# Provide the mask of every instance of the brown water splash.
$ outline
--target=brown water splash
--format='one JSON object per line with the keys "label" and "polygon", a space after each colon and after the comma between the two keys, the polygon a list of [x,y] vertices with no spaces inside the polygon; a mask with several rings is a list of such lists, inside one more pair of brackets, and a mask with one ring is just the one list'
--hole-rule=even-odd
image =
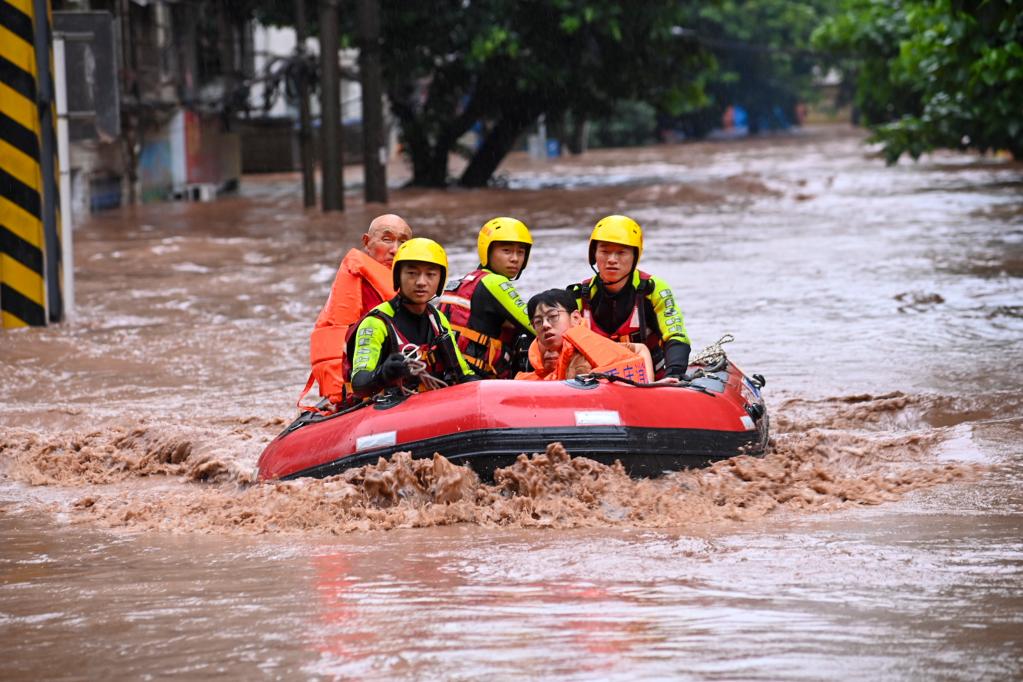
{"label": "brown water splash", "polygon": [[1023,400],[1016,392],[959,396],[924,394],[907,394],[899,391],[880,394],[861,394],[833,397],[817,400],[794,398],[781,402],[772,418],[772,426],[782,432],[804,431],[817,428],[847,430],[914,430],[923,425],[942,427],[997,418],[1009,414],[1017,414],[1023,406]]}
{"label": "brown water splash", "polygon": [[573,458],[559,443],[549,445],[544,453],[520,456],[513,465],[496,471],[493,484],[483,484],[473,471],[436,454],[430,459],[413,459],[407,452],[327,479],[255,484],[253,459],[280,426],[279,420],[236,418],[197,427],[152,419],[95,430],[48,435],[11,428],[0,430],[0,477],[34,486],[46,486],[58,498],[53,511],[70,513],[72,520],[121,529],[211,533],[331,533],[456,524],[564,528],[621,526],[666,527],[749,521],[776,512],[818,512],[898,500],[909,492],[978,474],[978,466],[941,460],[935,454],[949,431],[921,426],[937,414],[946,416],[966,407],[950,399],[892,393],[880,395],[849,395],[819,400],[791,399],[775,412],[776,435],[764,457],[738,456],[701,469],[673,473],[658,479],[629,479],[621,465],[606,466],[585,458]]}
{"label": "brown water splash", "polygon": [[910,422],[919,424],[921,412],[931,407],[934,401],[924,396],[910,396],[898,391],[877,395],[865,394],[834,397],[817,401],[798,398],[789,400],[782,404],[779,414],[772,417],[774,427],[783,432],[802,431],[818,428],[839,429],[866,429],[891,426],[898,422]]}
{"label": "brown water splash", "polygon": [[[702,469],[675,473],[659,479],[630,479],[620,465],[606,466],[584,458],[572,458],[559,443],[550,445],[544,453],[521,457],[512,466],[496,471],[494,485],[483,485],[469,468],[456,466],[436,453],[432,459],[412,459],[408,452],[328,479],[309,479],[256,485],[239,476],[222,477],[211,484],[183,469],[192,455],[177,464],[166,460],[181,456],[181,446],[171,447],[172,441],[150,440],[163,446],[142,448],[149,453],[146,466],[137,466],[135,476],[153,477],[158,471],[184,476],[144,486],[125,477],[115,486],[67,489],[68,501],[54,504],[54,512],[70,512],[72,520],[137,531],[220,533],[304,533],[325,534],[458,524],[559,528],[626,526],[656,528],[750,521],[776,512],[819,512],[896,500],[911,491],[977,475],[976,466],[936,461],[931,453],[942,436],[937,432],[880,438],[814,429],[777,438],[766,457],[739,456]],[[82,458],[89,466],[66,465],[68,476],[46,478],[48,486],[59,480],[118,480],[119,475],[97,476],[97,457]],[[136,448],[145,435],[123,434],[118,440]],[[124,460],[107,458],[104,465],[122,473]]]}
{"label": "brown water splash", "polygon": [[42,434],[32,430],[12,428],[0,429],[0,472],[4,477],[37,486],[56,485],[109,484],[154,476],[177,476],[189,481],[214,482],[249,482],[253,478],[251,467],[239,464],[239,457],[252,436],[248,427],[215,425],[200,427],[141,422],[131,425],[113,425],[99,430]]}
{"label": "brown water splash", "polygon": [[362,488],[368,501],[378,504],[396,504],[403,500],[412,500],[417,503],[435,503],[444,504],[458,501],[469,496],[479,483],[478,477],[469,469],[455,465],[439,454],[434,454],[432,459],[413,459],[409,453],[400,451],[387,460],[381,458],[376,465],[351,470],[342,475],[342,479],[353,486]]}

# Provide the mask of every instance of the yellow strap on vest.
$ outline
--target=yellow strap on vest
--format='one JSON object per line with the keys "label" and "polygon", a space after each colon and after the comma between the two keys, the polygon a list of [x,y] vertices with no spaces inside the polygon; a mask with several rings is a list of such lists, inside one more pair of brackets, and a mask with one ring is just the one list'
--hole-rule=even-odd
{"label": "yellow strap on vest", "polygon": [[470,328],[452,324],[452,329],[465,338],[474,343],[484,346],[487,350],[485,359],[476,358],[467,354],[463,354],[467,363],[480,370],[492,373],[496,371],[494,365],[500,357],[503,346],[502,342]]}

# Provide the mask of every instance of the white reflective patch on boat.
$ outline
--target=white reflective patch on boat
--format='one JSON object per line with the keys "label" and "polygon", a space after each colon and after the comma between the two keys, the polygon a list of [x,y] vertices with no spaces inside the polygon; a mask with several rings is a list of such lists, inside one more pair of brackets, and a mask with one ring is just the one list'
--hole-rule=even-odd
{"label": "white reflective patch on boat", "polygon": [[356,451],[360,451],[380,447],[390,446],[396,444],[396,431],[391,431],[368,435],[357,438],[356,443]]}
{"label": "white reflective patch on boat", "polygon": [[576,426],[597,425],[621,425],[620,417],[618,411],[609,410],[595,410],[591,411],[575,411]]}
{"label": "white reflective patch on boat", "polygon": [[740,418],[741,423],[742,423],[746,430],[753,430],[756,428],[754,420],[749,416],[743,414]]}

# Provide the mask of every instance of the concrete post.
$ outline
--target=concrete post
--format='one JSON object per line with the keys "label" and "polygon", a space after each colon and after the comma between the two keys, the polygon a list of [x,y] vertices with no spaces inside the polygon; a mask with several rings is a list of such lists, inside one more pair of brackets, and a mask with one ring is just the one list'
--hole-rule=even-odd
{"label": "concrete post", "polygon": [[366,202],[387,203],[386,161],[387,151],[384,139],[381,72],[379,0],[358,0],[357,4],[360,57],[360,74],[362,89],[363,154],[365,179],[364,188]]}
{"label": "concrete post", "polygon": [[322,179],[322,211],[344,211],[341,136],[340,78],[338,58],[339,32],[338,0],[325,0],[321,3],[320,22],[321,66],[322,80],[321,87]]}

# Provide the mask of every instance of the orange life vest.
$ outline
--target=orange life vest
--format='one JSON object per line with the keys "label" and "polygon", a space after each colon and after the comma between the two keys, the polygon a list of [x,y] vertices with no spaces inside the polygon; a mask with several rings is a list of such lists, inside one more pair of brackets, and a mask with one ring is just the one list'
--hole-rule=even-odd
{"label": "orange life vest", "polygon": [[363,251],[353,248],[346,254],[341,262],[328,299],[317,319],[310,340],[310,359],[312,371],[300,400],[308,391],[314,381],[318,383],[320,395],[326,397],[333,403],[340,403],[344,398],[345,388],[344,361],[346,350],[346,338],[350,327],[356,324],[373,306],[364,306],[362,287],[365,280],[386,302],[395,296],[391,269],[375,260]]}
{"label": "orange life vest", "polygon": [[623,323],[615,331],[608,331],[602,328],[593,317],[591,290],[595,277],[589,278],[571,288],[578,298],[582,315],[591,329],[601,335],[616,341],[631,341],[647,345],[656,359],[656,353],[661,353],[661,334],[656,322],[652,326],[646,321],[645,304],[649,295],[655,290],[649,274],[639,270],[640,282],[634,295],[633,310]]}
{"label": "orange life vest", "polygon": [[540,380],[565,380],[571,359],[577,354],[581,354],[592,367],[592,371],[624,377],[640,383],[650,383],[653,379],[642,356],[630,350],[623,345],[597,333],[585,326],[573,326],[563,334],[563,346],[553,372],[546,373],[543,366],[543,358],[538,344],[535,339],[529,349],[529,360],[535,371],[531,373],[519,373],[515,379]]}

